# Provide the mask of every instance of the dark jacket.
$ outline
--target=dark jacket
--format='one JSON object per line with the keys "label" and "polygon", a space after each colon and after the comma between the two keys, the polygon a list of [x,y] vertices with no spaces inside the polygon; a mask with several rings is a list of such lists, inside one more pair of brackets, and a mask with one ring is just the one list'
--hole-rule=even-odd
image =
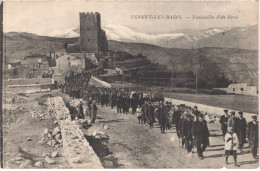
{"label": "dark jacket", "polygon": [[192,139],[192,127],[193,121],[190,119],[184,119],[182,125],[181,130],[182,136],[185,136],[187,140],[188,139]]}
{"label": "dark jacket", "polygon": [[204,144],[209,145],[209,136],[210,136],[206,121],[204,120],[201,122],[198,120],[194,122],[192,129],[192,134],[195,138],[195,145]]}
{"label": "dark jacket", "polygon": [[258,145],[258,137],[259,139],[258,134],[258,122],[255,123],[257,124],[252,123],[254,122],[252,121],[248,123],[248,130],[247,137],[248,135],[249,144],[251,147],[255,145],[259,146]]}
{"label": "dark jacket", "polygon": [[237,118],[235,124],[235,128],[234,132],[236,132],[238,137],[239,143],[244,143],[246,138],[246,130],[247,124],[245,118],[239,119],[241,118]]}
{"label": "dark jacket", "polygon": [[223,115],[220,117],[220,121],[219,121],[221,125],[221,130],[227,131],[227,124],[229,117],[225,115]]}

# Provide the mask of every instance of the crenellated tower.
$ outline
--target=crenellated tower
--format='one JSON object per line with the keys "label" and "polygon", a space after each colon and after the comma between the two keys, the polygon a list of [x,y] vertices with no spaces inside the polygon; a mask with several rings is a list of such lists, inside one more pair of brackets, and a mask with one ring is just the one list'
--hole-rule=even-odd
{"label": "crenellated tower", "polygon": [[91,12],[86,12],[88,13],[80,13],[80,48],[81,52],[90,53],[102,54],[106,52],[107,48],[107,46],[104,46],[104,34],[102,29],[101,31],[101,26],[100,13],[96,12],[95,13]]}

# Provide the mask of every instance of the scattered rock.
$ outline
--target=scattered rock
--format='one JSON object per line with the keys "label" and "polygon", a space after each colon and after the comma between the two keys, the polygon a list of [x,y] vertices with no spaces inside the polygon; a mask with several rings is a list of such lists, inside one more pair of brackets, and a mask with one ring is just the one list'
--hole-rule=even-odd
{"label": "scattered rock", "polygon": [[30,160],[23,160],[25,161],[21,162],[21,164],[19,168],[32,168],[32,161]]}
{"label": "scattered rock", "polygon": [[38,161],[33,165],[38,168],[42,168],[43,167],[43,163],[39,161]]}
{"label": "scattered rock", "polygon": [[52,134],[48,133],[47,136],[49,139],[52,139]]}
{"label": "scattered rock", "polygon": [[54,158],[58,156],[58,152],[56,151],[52,153],[51,157]]}
{"label": "scattered rock", "polygon": [[55,137],[56,140],[60,140],[62,138],[60,133],[58,133]]}
{"label": "scattered rock", "polygon": [[113,165],[113,161],[108,160],[104,160],[105,166],[109,168],[113,168],[114,166]]}
{"label": "scattered rock", "polygon": [[53,140],[52,139],[51,144],[53,147],[57,144],[55,140]]}
{"label": "scattered rock", "polygon": [[47,153],[43,153],[42,156],[44,158],[49,155]]}
{"label": "scattered rock", "polygon": [[32,139],[28,137],[27,140],[28,141],[32,141]]}
{"label": "scattered rock", "polygon": [[52,135],[54,136],[61,132],[61,130],[59,126],[58,126],[53,130]]}
{"label": "scattered rock", "polygon": [[58,144],[57,144],[53,147],[58,148],[62,147]]}
{"label": "scattered rock", "polygon": [[50,156],[46,156],[45,159],[48,164],[54,164],[56,162],[49,157]]}
{"label": "scattered rock", "polygon": [[48,128],[45,128],[44,130],[44,134],[48,134],[49,132]]}
{"label": "scattered rock", "polygon": [[112,154],[109,155],[104,157],[104,160],[113,160],[114,158],[112,155]]}
{"label": "scattered rock", "polygon": [[13,160],[18,161],[20,161],[24,159],[23,157],[16,157],[14,158],[13,159]]}
{"label": "scattered rock", "polygon": [[97,131],[94,131],[92,134],[92,136],[96,136],[97,135]]}
{"label": "scattered rock", "polygon": [[55,120],[53,123],[54,124],[58,124],[58,121]]}
{"label": "scattered rock", "polygon": [[46,143],[51,146],[52,145],[52,141],[51,140]]}
{"label": "scattered rock", "polygon": [[104,129],[107,130],[108,128],[108,126],[106,125],[104,125]]}

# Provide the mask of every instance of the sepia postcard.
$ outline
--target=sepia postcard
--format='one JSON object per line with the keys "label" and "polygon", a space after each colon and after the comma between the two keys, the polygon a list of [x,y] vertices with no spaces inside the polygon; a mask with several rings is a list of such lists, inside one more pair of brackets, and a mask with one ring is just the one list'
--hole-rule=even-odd
{"label": "sepia postcard", "polygon": [[44,1],[17,1],[1,1],[0,11],[1,29],[0,33],[1,77],[1,143],[1,167],[5,169],[173,169],[238,169],[255,169],[259,168],[258,84],[258,1],[171,1],[167,0],[145,1],[140,0],[118,1],[95,0],[91,1]]}

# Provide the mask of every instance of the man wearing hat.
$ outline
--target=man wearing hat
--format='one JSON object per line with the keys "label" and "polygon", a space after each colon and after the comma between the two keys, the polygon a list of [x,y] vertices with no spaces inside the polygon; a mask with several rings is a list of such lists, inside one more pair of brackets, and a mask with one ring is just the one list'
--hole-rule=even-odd
{"label": "man wearing hat", "polygon": [[239,143],[239,150],[241,151],[243,150],[244,142],[245,144],[246,134],[246,129],[247,125],[246,120],[243,116],[243,112],[239,111],[241,112],[237,112],[239,113],[239,117],[236,119],[235,126],[235,130],[234,130],[236,133],[238,137]]}
{"label": "man wearing hat", "polygon": [[225,139],[225,151],[226,161],[226,165],[230,164],[228,163],[228,159],[229,155],[233,155],[234,160],[235,162],[235,166],[239,167],[239,165],[237,163],[237,150],[239,141],[238,140],[237,134],[233,132],[233,128],[232,127],[228,127],[227,134],[226,132]]}
{"label": "man wearing hat", "polygon": [[247,132],[249,143],[250,148],[251,146],[253,158],[257,159],[257,155],[258,141],[258,126],[257,115],[253,115],[252,117],[252,121],[248,123],[248,134]]}
{"label": "man wearing hat", "polygon": [[210,136],[206,121],[203,118],[205,117],[201,114],[199,115],[198,116],[198,120],[195,121],[192,128],[192,133],[193,139],[197,148],[197,152],[198,156],[201,160],[204,158],[203,153],[206,149],[209,144],[209,136]]}
{"label": "man wearing hat", "polygon": [[227,127],[232,127],[233,130],[235,130],[235,126],[236,122],[235,124],[236,120],[235,115],[235,111],[231,111],[231,115],[229,119],[228,120]]}
{"label": "man wearing hat", "polygon": [[198,107],[196,106],[195,106],[194,107],[193,113],[196,117],[197,118],[199,114],[202,114],[198,111]]}
{"label": "man wearing hat", "polygon": [[220,117],[220,121],[219,121],[221,125],[221,129],[223,134],[223,141],[225,139],[225,135],[227,131],[227,125],[229,117],[228,114],[228,110],[224,110],[225,115],[223,115]]}

